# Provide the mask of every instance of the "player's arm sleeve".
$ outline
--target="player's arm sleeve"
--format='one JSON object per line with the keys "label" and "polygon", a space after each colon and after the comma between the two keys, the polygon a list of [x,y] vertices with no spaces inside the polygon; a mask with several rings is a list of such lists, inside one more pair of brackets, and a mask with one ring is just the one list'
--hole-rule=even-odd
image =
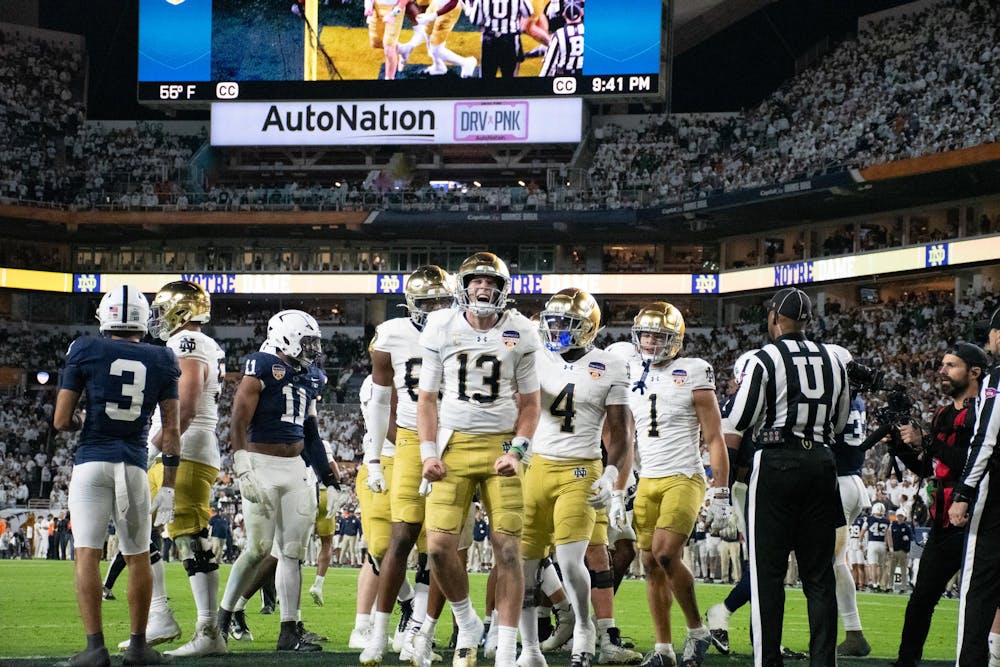
{"label": "player's arm sleeve", "polygon": [[608,365],[608,372],[612,375],[611,384],[605,400],[605,406],[616,405],[629,405],[629,398],[627,368],[624,363],[615,360]]}
{"label": "player's arm sleeve", "polygon": [[692,392],[701,389],[708,389],[714,392],[716,388],[715,376],[713,367],[707,362],[701,359],[701,363],[697,364],[693,370],[693,375],[691,388]]}
{"label": "player's arm sleeve", "polygon": [[304,452],[307,460],[318,478],[324,486],[333,487],[339,489],[339,482],[331,469],[328,456],[318,429],[318,419],[315,413],[315,403],[313,402],[310,412],[303,424],[304,436]]}
{"label": "player's arm sleeve", "polygon": [[756,356],[753,361],[753,367],[745,376],[734,398],[729,416],[734,432],[743,433],[755,423],[764,407],[764,386],[767,380],[767,375],[763,365]]}
{"label": "player's arm sleeve", "polygon": [[535,353],[531,352],[521,356],[516,363],[515,370],[515,377],[518,392],[522,394],[528,394],[540,391],[540,385],[537,373],[535,361]]}
{"label": "player's arm sleeve", "polygon": [[82,348],[85,346],[78,341],[72,342],[67,352],[65,367],[60,379],[60,389],[64,389],[75,392],[78,394],[82,393],[85,387],[86,381],[82,365]]}
{"label": "player's arm sleeve", "polygon": [[989,470],[996,448],[997,439],[1000,434],[1000,409],[997,405],[998,386],[1000,386],[1000,371],[994,369],[987,378],[986,382],[980,393],[979,406],[969,453],[960,483],[956,487],[955,492],[970,499],[974,494],[985,473]]}

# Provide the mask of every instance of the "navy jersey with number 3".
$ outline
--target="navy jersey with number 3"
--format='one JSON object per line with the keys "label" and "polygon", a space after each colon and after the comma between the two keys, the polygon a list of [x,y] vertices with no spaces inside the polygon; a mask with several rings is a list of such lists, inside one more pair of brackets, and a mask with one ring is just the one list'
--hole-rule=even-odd
{"label": "navy jersey with number 3", "polygon": [[257,352],[247,357],[244,366],[244,375],[257,378],[263,385],[256,409],[250,423],[249,434],[250,441],[260,443],[294,443],[304,439],[303,425],[310,403],[319,396],[327,380],[325,373],[315,365],[298,370],[275,355],[265,352]]}
{"label": "navy jersey with number 3", "polygon": [[85,337],[74,340],[68,351],[60,388],[86,394],[86,417],[75,453],[75,464],[94,461],[121,462],[146,469],[147,436],[151,418],[159,401],[178,398],[179,365],[174,353],[169,348],[111,338]]}

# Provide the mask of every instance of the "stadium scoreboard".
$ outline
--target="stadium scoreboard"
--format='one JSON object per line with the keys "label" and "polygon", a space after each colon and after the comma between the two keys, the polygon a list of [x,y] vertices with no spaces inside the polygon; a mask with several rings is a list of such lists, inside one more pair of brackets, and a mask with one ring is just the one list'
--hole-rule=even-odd
{"label": "stadium scoreboard", "polygon": [[[453,62],[434,73],[426,42],[414,48],[394,79],[386,80],[386,52],[377,46],[385,37],[370,27],[363,0],[323,3],[319,0],[139,0],[138,97],[142,103],[197,104],[226,101],[311,101],[464,99],[546,97],[635,98],[664,97],[665,80],[662,57],[667,10],[663,0],[533,0],[529,2],[541,16],[543,28],[533,27],[528,16],[521,19],[520,46],[525,56],[515,76],[493,78],[482,73],[483,37],[473,7],[480,3],[498,7],[511,4],[502,0],[461,0],[453,11],[453,26],[440,29],[431,23],[428,31],[462,59],[475,58],[477,66],[468,71]],[[401,10],[398,44],[405,44],[413,34],[413,16]],[[410,0],[421,11],[428,9],[425,0]],[[559,49],[574,57],[559,58],[548,52]],[[535,38],[547,34],[551,41],[547,47]],[[430,0],[430,7],[443,6],[448,0]],[[388,0],[375,0],[375,7],[392,5]],[[561,35],[570,23],[579,23],[571,32]],[[576,7],[576,14],[569,14],[566,7]]]}

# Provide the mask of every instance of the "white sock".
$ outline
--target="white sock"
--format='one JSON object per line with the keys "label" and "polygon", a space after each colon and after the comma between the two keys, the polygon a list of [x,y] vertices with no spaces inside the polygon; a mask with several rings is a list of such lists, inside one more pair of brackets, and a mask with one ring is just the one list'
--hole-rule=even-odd
{"label": "white sock", "polygon": [[861,631],[862,627],[858,610],[855,584],[849,568],[845,561],[839,560],[834,564],[835,584],[837,605],[841,615],[845,631]]}
{"label": "white sock", "polygon": [[572,653],[591,652],[589,632],[590,632],[590,577],[584,561],[588,544],[586,540],[556,546],[556,553],[561,564],[565,590],[573,609],[574,627]]}
{"label": "white sock", "polygon": [[609,628],[616,627],[615,620],[614,618],[603,618],[599,619],[596,619],[596,626],[598,630],[602,633],[606,633]]}
{"label": "white sock", "polygon": [[696,637],[700,637],[709,636],[709,630],[704,624],[700,624],[698,627],[692,628],[688,628],[688,634]]}
{"label": "white sock", "polygon": [[207,573],[200,572],[190,577],[189,580],[198,613],[198,624],[214,627],[217,622],[219,576],[218,569]]}
{"label": "white sock", "polygon": [[408,580],[404,578],[397,596],[397,601],[407,601],[413,599],[415,593],[413,588],[410,584]]}
{"label": "white sock", "polygon": [[424,619],[420,629],[420,632],[430,637],[433,637],[435,632],[436,626],[438,619],[427,614]]}
{"label": "white sock", "polygon": [[654,643],[654,650],[657,654],[668,656],[672,658],[676,661],[676,657],[674,649],[671,643]]}
{"label": "white sock", "polygon": [[498,641],[496,657],[496,664],[509,664],[516,661],[516,648],[517,628],[508,626],[500,626],[498,633]]}
{"label": "white sock", "polygon": [[990,652],[991,659],[996,659],[1000,658],[1000,633],[990,632],[988,638],[989,654]]}
{"label": "white sock", "polygon": [[426,26],[415,26],[413,30],[413,34],[410,39],[406,43],[402,45],[402,48],[409,52],[411,51],[422,43],[427,40]]}
{"label": "white sock", "polygon": [[417,583],[414,587],[415,593],[414,592],[413,612],[412,619],[419,625],[426,616],[427,610],[429,586],[426,584]]}
{"label": "white sock", "polygon": [[302,585],[299,561],[282,555],[278,560],[275,575],[275,579],[277,599],[280,609],[280,619],[284,622],[298,620],[296,615],[300,607],[301,589]]}
{"label": "white sock", "polygon": [[162,559],[151,565],[152,573],[152,594],[150,606],[150,612],[163,612],[167,611],[167,594],[165,588],[165,578],[164,563]]}
{"label": "white sock", "polygon": [[475,625],[478,619],[472,606],[470,598],[467,597],[459,601],[450,603],[457,622],[460,627],[467,629]]}
{"label": "white sock", "polygon": [[355,624],[354,629],[360,631],[367,630],[371,624],[371,616],[368,614],[356,614]]}
{"label": "white sock", "polygon": [[372,629],[372,635],[380,637],[384,639],[388,634],[388,628],[391,614],[386,612],[380,612],[376,611],[373,616]]}
{"label": "white sock", "polygon": [[233,611],[243,611],[245,608],[249,600],[247,598],[240,596],[234,606]]}
{"label": "white sock", "polygon": [[325,576],[317,575],[314,582],[314,587],[322,589],[325,581]]}

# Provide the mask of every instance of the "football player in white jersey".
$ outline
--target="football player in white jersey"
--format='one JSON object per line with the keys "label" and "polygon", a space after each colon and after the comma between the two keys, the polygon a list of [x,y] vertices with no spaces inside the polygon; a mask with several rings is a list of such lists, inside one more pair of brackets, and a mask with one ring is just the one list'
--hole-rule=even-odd
{"label": "football player in white jersey", "polygon": [[[450,308],[455,302],[448,274],[437,265],[420,266],[409,276],[403,288],[409,316],[391,319],[379,325],[371,345],[372,373],[373,384],[367,410],[367,425],[372,439],[365,453],[366,485],[373,494],[389,500],[392,524],[387,546],[379,570],[376,609],[367,643],[360,657],[361,665],[380,663],[385,650],[389,619],[396,598],[405,579],[406,563],[411,550],[418,541],[424,521],[426,499],[419,492],[422,468],[420,442],[417,432],[417,388],[424,351],[419,338],[429,315],[435,311]],[[417,660],[429,659],[434,624],[443,604],[443,598],[437,590],[425,604],[424,594],[430,584],[430,573],[425,555],[419,558],[417,589],[422,592],[412,619],[413,627],[408,640],[414,642],[419,653]],[[384,448],[385,438],[395,428],[395,454],[391,468],[382,465],[387,452]],[[420,622],[427,624],[427,641],[415,641]]]}
{"label": "football player in white jersey", "polygon": [[[551,297],[540,314],[539,330],[545,347],[535,355],[543,410],[536,430],[532,457],[524,479],[524,527],[523,541],[525,597],[521,619],[522,650],[518,667],[544,667],[546,663],[537,640],[537,577],[539,562],[553,544],[575,616],[570,666],[588,667],[593,659],[596,631],[590,619],[590,576],[584,559],[595,528],[597,510],[608,509],[616,526],[625,523],[625,491],[630,465],[628,446],[628,382],[624,363],[618,358],[592,346],[600,325],[600,308],[591,295],[583,290],[568,287]],[[607,443],[607,466],[602,469],[601,436],[605,419],[609,425],[610,437]]]}
{"label": "football player in white jersey", "polygon": [[[522,606],[524,585],[520,548],[523,523],[523,499],[519,468],[538,423],[540,408],[539,385],[534,356],[540,345],[537,330],[527,317],[507,307],[512,279],[505,263],[492,253],[479,252],[464,260],[456,274],[457,310],[431,312],[420,338],[424,351],[420,376],[417,420],[424,478],[433,485],[427,504],[426,527],[432,572],[452,606],[459,628],[453,664],[459,667],[475,665],[477,646],[484,627],[469,599],[467,571],[457,549],[476,486],[489,516],[497,577],[498,644],[495,664],[507,667],[515,665],[517,627]],[[439,418],[439,391],[443,391]]]}
{"label": "football player in white jersey", "polygon": [[632,382],[630,404],[635,423],[637,454],[640,464],[640,478],[634,505],[638,544],[646,570],[648,599],[656,638],[655,648],[644,663],[656,667],[666,667],[677,662],[671,642],[670,609],[672,592],[684,614],[688,630],[681,661],[684,666],[701,665],[711,637],[699,614],[692,573],[682,560],[683,546],[690,535],[705,496],[706,484],[700,453],[701,439],[708,445],[713,473],[713,487],[728,488],[728,457],[723,437],[713,367],[703,359],[679,357],[683,344],[685,326],[682,314],[668,302],[655,302],[641,309],[633,320],[632,335],[639,357],[627,362]]}
{"label": "football player in white jersey", "polygon": [[[175,281],[164,285],[157,293],[151,305],[149,332],[153,338],[164,340],[177,357],[181,372],[179,383],[181,444],[181,460],[177,471],[174,520],[166,525],[188,575],[198,615],[194,636],[188,643],[166,654],[183,657],[225,654],[228,650],[217,620],[219,576],[217,555],[212,550],[208,533],[211,489],[218,475],[221,463],[216,433],[219,400],[225,375],[225,353],[215,340],[201,332],[201,326],[210,320],[211,308],[210,298],[204,287],[189,281]],[[147,636],[158,637],[180,634],[180,627],[172,632],[163,631],[174,622],[167,603],[162,560],[153,567],[154,593],[151,602]],[[160,489],[164,469],[160,453],[161,431],[154,427],[149,438],[150,467],[149,474],[151,489]],[[160,421],[154,417],[153,425]]]}

